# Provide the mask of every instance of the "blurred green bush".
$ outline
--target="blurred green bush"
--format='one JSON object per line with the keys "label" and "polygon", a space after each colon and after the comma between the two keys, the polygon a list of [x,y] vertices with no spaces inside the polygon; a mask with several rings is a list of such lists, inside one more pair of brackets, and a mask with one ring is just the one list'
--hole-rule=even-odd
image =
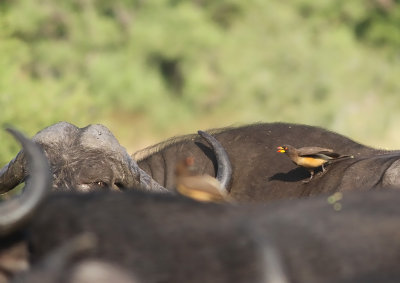
{"label": "blurred green bush", "polygon": [[[397,126],[400,121],[400,63],[400,4],[398,0],[315,1],[311,0],[272,1],[252,0],[191,0],[117,0],[113,1],[97,0],[2,0],[0,6],[0,125],[11,124],[32,135],[44,127],[63,119],[81,126],[91,123],[103,123],[110,127],[125,146],[132,150],[165,136],[194,131],[198,129],[260,121],[289,121],[323,126],[350,136],[362,142],[383,146],[400,141]],[[0,135],[0,166],[9,160],[18,151],[18,145],[2,131]]]}

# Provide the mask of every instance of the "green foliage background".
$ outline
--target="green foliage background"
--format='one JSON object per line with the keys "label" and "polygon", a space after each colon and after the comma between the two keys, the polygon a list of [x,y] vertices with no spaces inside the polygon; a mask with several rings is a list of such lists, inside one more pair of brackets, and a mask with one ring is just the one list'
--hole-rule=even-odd
{"label": "green foliage background", "polygon": [[[130,152],[172,135],[188,133],[201,129],[260,121],[268,122],[285,121],[318,125],[337,131],[363,143],[383,147],[400,148],[400,6],[399,0],[318,0],[245,0],[113,0],[2,0],[0,4],[0,125],[12,125],[31,135],[48,125],[64,120],[82,127],[90,123],[102,123],[108,126]],[[0,166],[9,161],[19,149],[19,145],[1,130]]]}

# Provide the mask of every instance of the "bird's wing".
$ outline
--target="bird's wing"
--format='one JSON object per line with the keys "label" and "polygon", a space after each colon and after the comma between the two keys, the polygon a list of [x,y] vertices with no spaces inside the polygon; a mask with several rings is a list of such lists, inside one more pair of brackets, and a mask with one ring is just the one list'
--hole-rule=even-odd
{"label": "bird's wing", "polygon": [[299,156],[308,156],[320,154],[324,154],[326,155],[334,153],[332,149],[323,148],[319,147],[303,147],[296,150],[298,151]]}
{"label": "bird's wing", "polygon": [[341,156],[339,153],[333,152],[322,152],[320,153],[331,158],[337,158]]}

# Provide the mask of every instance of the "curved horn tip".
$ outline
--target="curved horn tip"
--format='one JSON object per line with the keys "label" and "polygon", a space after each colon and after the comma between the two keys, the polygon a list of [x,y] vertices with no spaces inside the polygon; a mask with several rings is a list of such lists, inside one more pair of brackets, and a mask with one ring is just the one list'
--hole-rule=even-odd
{"label": "curved horn tip", "polygon": [[14,128],[10,127],[7,127],[5,130],[8,132],[15,138],[20,142],[22,143],[24,141],[28,139],[19,131]]}
{"label": "curved horn tip", "polygon": [[197,133],[201,136],[204,137],[210,137],[211,135],[204,131],[200,130],[199,129]]}
{"label": "curved horn tip", "polygon": [[220,183],[223,188],[228,192],[228,187],[232,177],[232,166],[230,162],[229,157],[226,151],[217,139],[213,136],[206,132],[199,130],[198,134],[206,140],[211,146],[214,150],[216,156],[218,169],[217,170],[217,174],[216,178]]}
{"label": "curved horn tip", "polygon": [[[17,186],[24,178],[25,173],[24,172],[25,165],[23,159],[24,154],[20,154],[21,150],[17,155],[17,156],[2,168],[0,168],[0,194],[6,193]],[[11,126],[9,125],[3,129],[13,137],[13,140],[19,142],[22,146],[22,147],[26,146],[27,141],[25,143],[23,134],[19,132]]]}
{"label": "curved horn tip", "polygon": [[30,139],[25,137],[21,132],[13,128],[7,128],[7,131],[10,133],[20,142],[27,157],[29,171],[31,176],[30,181],[26,183],[22,194],[16,198],[12,198],[0,204],[0,236],[7,235],[11,233],[23,225],[32,216],[33,212],[44,198],[51,187],[51,176],[48,161],[39,145]]}

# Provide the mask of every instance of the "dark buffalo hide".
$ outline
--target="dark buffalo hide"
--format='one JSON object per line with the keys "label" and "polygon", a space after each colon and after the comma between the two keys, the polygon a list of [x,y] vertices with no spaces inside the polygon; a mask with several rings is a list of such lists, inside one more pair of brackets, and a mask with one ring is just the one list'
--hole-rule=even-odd
{"label": "dark buffalo hide", "polygon": [[80,258],[85,261],[98,260],[114,264],[132,273],[142,282],[345,282],[399,282],[400,237],[398,232],[400,228],[400,194],[396,192],[353,193],[281,202],[269,205],[238,206],[197,203],[193,201],[172,195],[155,195],[137,192],[122,194],[103,193],[82,195],[54,195],[41,206],[28,229],[28,237],[34,264],[41,261],[56,248],[85,232],[97,236],[97,246]]}
{"label": "dark buffalo hide", "polygon": [[[399,165],[400,151],[386,151],[365,146],[339,134],[317,127],[296,124],[280,123],[261,123],[246,126],[212,130],[208,130],[222,145],[228,154],[232,165],[233,173],[231,184],[229,189],[232,198],[242,201],[266,201],[302,197],[338,191],[355,190],[369,190],[375,187],[383,188],[400,186]],[[172,177],[174,172],[168,164],[180,159],[190,153],[197,157],[198,173],[205,173],[215,175],[211,159],[201,154],[201,149],[197,144],[194,136],[189,136],[174,138],[138,152],[134,156],[138,161],[138,165],[158,182],[169,189],[173,186]],[[296,147],[313,146],[328,148],[345,155],[351,155],[355,158],[341,160],[326,166],[327,172],[323,175],[317,174],[311,182],[304,183],[310,176],[307,170],[297,166],[286,156],[276,152],[277,145],[289,144]]]}
{"label": "dark buffalo hide", "polygon": [[46,193],[52,185],[46,160],[36,144],[15,133],[23,145],[28,157],[30,177],[21,196],[4,202],[0,204],[0,272],[5,278],[26,269],[28,260],[26,254],[13,252],[29,246],[31,270],[20,273],[14,278],[16,282],[35,282],[39,278],[46,278],[48,282],[77,283],[82,270],[94,263],[101,264],[107,274],[119,278],[131,277],[140,282],[361,282],[398,282],[400,278],[398,263],[400,256],[400,238],[397,232],[400,228],[400,193],[396,191],[338,193],[300,200],[289,200],[268,204],[239,205],[199,203],[193,200],[170,194],[158,194],[133,190],[124,194],[109,192],[95,192],[86,194],[54,193],[46,197]]}
{"label": "dark buffalo hide", "polygon": [[[338,191],[357,190],[370,190],[376,188],[399,187],[399,151],[386,151],[364,146],[336,133],[312,126],[282,123],[263,123],[237,127],[212,130],[208,131],[217,139],[228,154],[233,170],[232,178],[227,187],[230,198],[243,202],[265,202],[281,199],[291,199]],[[181,160],[189,156],[195,159],[196,169],[193,173],[217,176],[218,164],[217,155],[204,139],[198,135],[176,137],[138,152],[134,155],[138,162],[130,157],[108,129],[100,125],[94,125],[83,128],[78,128],[70,124],[62,122],[40,131],[34,138],[45,150],[52,167],[53,179],[53,187],[59,190],[93,191],[103,187],[110,187],[116,190],[127,188],[144,188],[151,191],[172,191],[175,186],[175,165]],[[354,158],[340,160],[326,166],[327,172],[323,175],[317,173],[311,182],[306,184],[302,181],[309,179],[309,172],[303,168],[298,167],[285,156],[276,152],[276,146],[290,144],[296,147],[315,146],[330,148],[342,154],[355,156]],[[6,165],[0,175],[0,188],[13,179],[17,184],[25,175],[21,167]],[[18,154],[15,160],[9,163],[14,164],[24,155]]]}

